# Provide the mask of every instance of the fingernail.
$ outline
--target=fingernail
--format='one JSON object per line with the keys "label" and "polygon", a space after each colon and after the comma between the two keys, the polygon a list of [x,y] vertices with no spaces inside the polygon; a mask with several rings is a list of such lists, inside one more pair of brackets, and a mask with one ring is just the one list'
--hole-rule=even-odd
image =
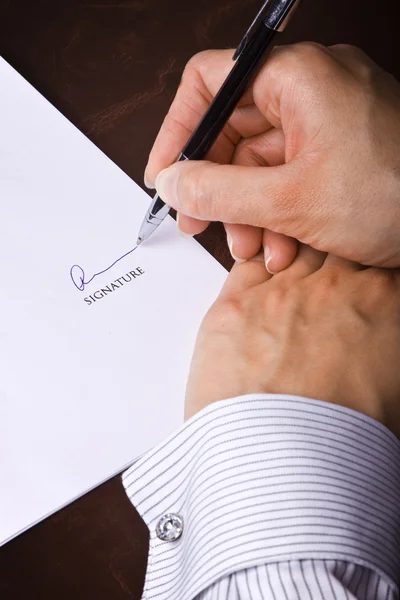
{"label": "fingernail", "polygon": [[161,171],[158,175],[155,182],[155,187],[159,195],[164,202],[170,206],[174,208],[178,208],[179,203],[178,199],[177,188],[179,177],[179,171],[174,165]]}
{"label": "fingernail", "polygon": [[235,261],[236,262],[240,264],[246,262],[244,259],[239,259],[241,258],[236,257],[233,251],[233,240],[230,234],[227,231],[227,241],[230,252],[232,257]]}
{"label": "fingernail", "polygon": [[147,173],[147,166],[145,171],[144,178],[144,183],[146,187],[146,188],[150,189],[154,189],[156,187],[152,184],[151,184],[148,178]]}
{"label": "fingernail", "polygon": [[269,266],[269,264],[271,261],[273,257],[270,252],[269,248],[265,246],[264,251],[264,257],[266,270],[272,275],[276,274],[273,272]]}
{"label": "fingernail", "polygon": [[180,228],[180,213],[178,212],[176,216],[176,222],[179,234],[184,237],[186,238],[193,237],[192,235],[185,232]]}

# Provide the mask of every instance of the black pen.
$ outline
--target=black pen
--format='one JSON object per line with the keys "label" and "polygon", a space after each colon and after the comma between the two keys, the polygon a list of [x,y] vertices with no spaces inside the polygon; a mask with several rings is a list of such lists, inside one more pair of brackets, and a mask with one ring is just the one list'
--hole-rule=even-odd
{"label": "black pen", "polygon": [[[272,49],[274,40],[277,33],[283,31],[291,15],[299,0],[267,0],[262,7],[237,49],[233,57],[235,64],[228,76],[183,150],[178,160],[200,160],[204,159],[229,119],[243,95],[265,60],[267,53]],[[170,207],[156,194],[146,215],[138,235],[137,245],[148,238],[162,222],[170,211]]]}

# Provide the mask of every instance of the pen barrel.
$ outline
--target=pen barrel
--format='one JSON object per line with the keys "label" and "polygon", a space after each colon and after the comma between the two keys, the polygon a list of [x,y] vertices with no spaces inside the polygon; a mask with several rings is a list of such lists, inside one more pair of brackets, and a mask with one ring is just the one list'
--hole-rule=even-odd
{"label": "pen barrel", "polygon": [[180,159],[203,160],[221,132],[266,58],[268,53],[272,48],[272,42],[277,32],[261,23],[244,50],[237,60],[227,78],[183,150]]}

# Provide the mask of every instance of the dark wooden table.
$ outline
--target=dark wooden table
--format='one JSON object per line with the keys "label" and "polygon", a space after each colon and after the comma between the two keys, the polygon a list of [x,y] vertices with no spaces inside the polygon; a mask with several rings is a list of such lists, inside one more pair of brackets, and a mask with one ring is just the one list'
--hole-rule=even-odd
{"label": "dark wooden table", "polygon": [[[71,0],[0,0],[0,53],[116,163],[140,185],[150,148],[180,80],[182,69],[191,55],[206,48],[235,46],[262,0]],[[148,536],[147,529],[124,495],[119,478],[115,478],[0,549],[0,599],[5,600],[97,600],[140,599],[147,558]],[[398,0],[386,0],[383,4],[370,0],[305,0],[283,40],[287,43],[303,40],[314,40],[325,44],[350,43],[360,46],[385,68],[400,79],[400,53],[398,49]],[[201,243],[228,268],[230,261],[221,227],[216,225],[200,237]]]}

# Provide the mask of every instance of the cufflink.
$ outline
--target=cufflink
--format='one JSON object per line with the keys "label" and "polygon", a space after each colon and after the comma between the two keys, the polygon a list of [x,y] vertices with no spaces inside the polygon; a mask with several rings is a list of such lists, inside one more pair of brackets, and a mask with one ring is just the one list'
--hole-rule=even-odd
{"label": "cufflink", "polygon": [[181,537],[183,530],[183,519],[178,515],[172,513],[168,513],[163,516],[159,521],[156,527],[156,534],[159,539],[163,541],[170,542],[175,541]]}

